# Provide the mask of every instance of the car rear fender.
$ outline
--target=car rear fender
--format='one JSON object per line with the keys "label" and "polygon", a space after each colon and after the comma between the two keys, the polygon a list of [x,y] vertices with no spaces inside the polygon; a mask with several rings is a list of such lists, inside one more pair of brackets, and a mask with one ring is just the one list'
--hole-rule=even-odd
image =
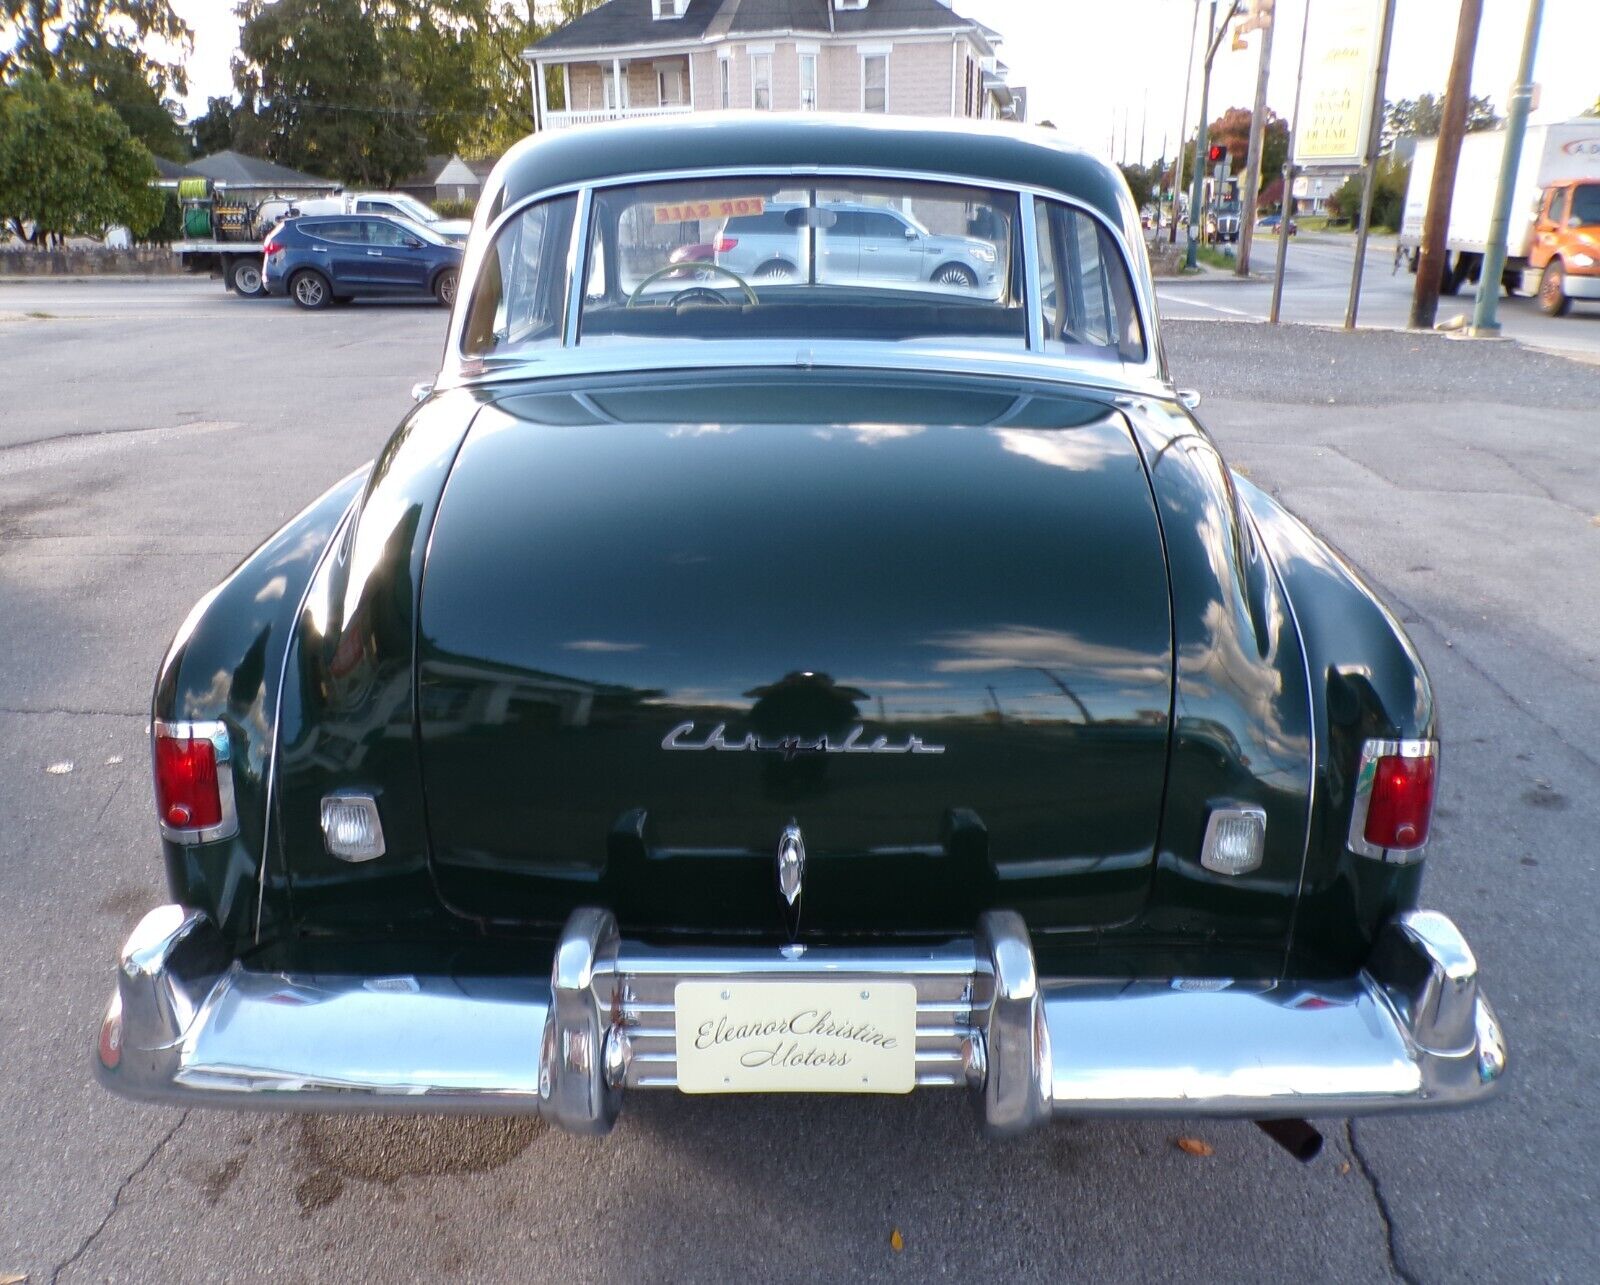
{"label": "car rear fender", "polygon": [[355,502],[370,469],[368,464],[346,476],[271,536],[196,604],[174,638],[161,664],[152,705],[152,718],[162,721],[221,721],[227,729],[238,827],[235,834],[212,842],[185,845],[163,840],[167,875],[173,901],[208,913],[230,941],[241,940],[255,930],[261,855],[267,829],[268,779],[284,657],[303,596],[334,535]]}
{"label": "car rear fender", "polygon": [[1363,743],[1369,739],[1414,740],[1438,737],[1433,692],[1421,658],[1398,620],[1346,560],[1258,487],[1236,478],[1236,486],[1291,598],[1307,657],[1318,734],[1312,812],[1305,877],[1291,945],[1297,963],[1346,973],[1363,964],[1382,925],[1418,903],[1423,863],[1392,865],[1354,854],[1347,844],[1356,775]]}

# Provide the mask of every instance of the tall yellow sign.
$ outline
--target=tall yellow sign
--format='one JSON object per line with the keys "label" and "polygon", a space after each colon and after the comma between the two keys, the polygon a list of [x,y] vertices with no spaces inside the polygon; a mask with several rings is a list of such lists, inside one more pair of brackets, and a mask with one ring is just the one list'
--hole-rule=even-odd
{"label": "tall yellow sign", "polygon": [[1360,166],[1364,161],[1370,131],[1374,73],[1382,32],[1382,0],[1312,0],[1304,67],[1302,119],[1295,143],[1295,164],[1300,167]]}

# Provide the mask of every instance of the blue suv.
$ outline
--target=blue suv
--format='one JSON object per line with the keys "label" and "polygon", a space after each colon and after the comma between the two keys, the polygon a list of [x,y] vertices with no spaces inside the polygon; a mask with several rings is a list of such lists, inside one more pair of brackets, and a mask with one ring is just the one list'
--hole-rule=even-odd
{"label": "blue suv", "polygon": [[462,246],[406,219],[375,215],[305,216],[285,221],[269,232],[263,247],[262,286],[269,295],[288,294],[300,308],[318,309],[359,296],[431,295],[448,308],[455,300],[463,254]]}

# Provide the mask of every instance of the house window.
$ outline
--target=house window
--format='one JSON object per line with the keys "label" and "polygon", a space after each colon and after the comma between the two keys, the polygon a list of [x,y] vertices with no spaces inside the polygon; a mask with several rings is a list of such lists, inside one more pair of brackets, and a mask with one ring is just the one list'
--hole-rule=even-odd
{"label": "house window", "polygon": [[965,101],[965,114],[969,116],[974,115],[974,92],[976,68],[974,60],[969,56],[966,60]]}
{"label": "house window", "polygon": [[719,101],[721,109],[730,109],[732,105],[731,98],[731,58],[723,55],[719,60]]}
{"label": "house window", "polygon": [[765,53],[752,53],[750,57],[752,88],[752,106],[758,110],[771,110],[771,52]]}
{"label": "house window", "polygon": [[888,55],[883,53],[864,55],[862,61],[863,90],[862,99],[862,110],[866,112],[887,113],[887,69]]}
{"label": "house window", "polygon": [[682,18],[688,6],[688,0],[652,0],[652,17],[657,20]]}
{"label": "house window", "polygon": [[817,53],[803,52],[799,56],[799,107],[803,110],[815,110],[817,106]]}

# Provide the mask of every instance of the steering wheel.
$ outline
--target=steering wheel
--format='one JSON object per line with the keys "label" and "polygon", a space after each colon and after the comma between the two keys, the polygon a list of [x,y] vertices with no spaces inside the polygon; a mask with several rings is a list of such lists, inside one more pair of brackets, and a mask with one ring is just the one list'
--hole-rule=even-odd
{"label": "steering wheel", "polygon": [[[759,298],[747,281],[734,271],[714,262],[697,262],[691,265],[685,263],[671,264],[648,275],[631,293],[624,307],[631,309],[637,306],[646,288],[656,281],[669,275],[691,269],[717,272],[733,279],[751,304],[759,306]],[[698,296],[713,300],[720,304],[728,302],[723,296],[708,287],[698,285],[689,287],[673,295],[668,306],[675,306],[693,296]]]}

